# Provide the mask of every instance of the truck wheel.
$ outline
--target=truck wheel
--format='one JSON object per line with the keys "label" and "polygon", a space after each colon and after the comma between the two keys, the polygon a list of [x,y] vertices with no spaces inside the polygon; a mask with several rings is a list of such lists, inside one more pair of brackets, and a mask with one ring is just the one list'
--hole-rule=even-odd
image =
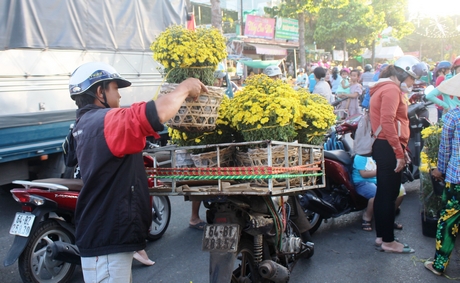
{"label": "truck wheel", "polygon": [[171,216],[171,206],[170,201],[168,196],[152,196],[150,200],[152,208],[152,221],[147,238],[150,241],[154,241],[160,239],[166,231],[169,225],[170,220]]}
{"label": "truck wheel", "polygon": [[72,276],[77,265],[60,261],[49,260],[46,255],[47,246],[56,241],[61,241],[67,243],[74,244],[74,236],[60,225],[54,220],[47,220],[39,224],[37,228],[32,234],[27,245],[18,260],[18,269],[23,282],[30,283],[61,283],[68,282]]}

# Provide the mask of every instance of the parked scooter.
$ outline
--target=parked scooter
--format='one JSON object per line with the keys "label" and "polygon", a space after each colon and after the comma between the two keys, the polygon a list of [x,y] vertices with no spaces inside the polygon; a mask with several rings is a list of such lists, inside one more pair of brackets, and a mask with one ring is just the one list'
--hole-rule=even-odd
{"label": "parked scooter", "polygon": [[[408,107],[408,113],[410,129],[410,138],[408,143],[408,147],[411,154],[412,161],[405,172],[404,176],[410,181],[414,179],[419,179],[420,154],[423,148],[423,140],[421,136],[422,130],[430,126],[429,113],[428,106],[434,103],[430,102],[424,102],[424,97],[421,101],[412,103]],[[435,87],[430,86],[425,89],[425,94],[429,93]]]}
{"label": "parked scooter", "polygon": [[300,203],[308,217],[312,227],[309,231],[312,235],[319,227],[324,219],[335,218],[348,213],[364,209],[367,205],[367,200],[356,192],[351,176],[353,162],[352,155],[352,141],[346,137],[350,136],[352,138],[361,116],[357,115],[349,118],[338,125],[328,134],[327,139],[324,145],[325,149],[324,154],[325,169],[326,175],[326,184],[325,188],[309,190],[300,196]]}
{"label": "parked scooter", "polygon": [[427,86],[427,84],[423,81],[419,81],[413,85],[412,91],[408,96],[409,102],[412,104],[422,102],[426,102],[425,95],[425,90]]}
{"label": "parked scooter", "polygon": [[[23,282],[58,283],[68,282],[80,261],[78,249],[75,245],[75,232],[74,213],[78,196],[83,184],[82,179],[63,179],[55,178],[31,181],[16,181],[12,183],[24,186],[26,188],[15,188],[11,190],[14,199],[22,205],[22,212],[17,212],[9,233],[16,236],[4,261],[4,266],[12,265],[18,259],[18,269]],[[169,224],[171,213],[171,205],[168,196],[151,196],[152,222],[147,239],[151,241],[161,238]],[[144,155],[144,166],[153,167],[153,159],[148,155]]]}

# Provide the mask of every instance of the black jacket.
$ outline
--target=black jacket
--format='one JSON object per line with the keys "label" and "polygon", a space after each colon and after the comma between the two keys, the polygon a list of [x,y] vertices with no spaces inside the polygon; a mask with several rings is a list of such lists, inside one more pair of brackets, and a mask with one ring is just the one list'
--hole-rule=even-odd
{"label": "black jacket", "polygon": [[78,110],[77,115],[79,122],[72,131],[76,142],[76,150],[84,186],[78,198],[76,212],[76,242],[82,257],[89,257],[145,249],[145,241],[151,221],[151,215],[147,179],[141,152],[145,145],[146,136],[157,136],[155,130],[159,131],[163,129],[163,125],[159,122],[154,101],[146,103],[133,104],[130,108],[119,108],[111,109],[90,105]]}

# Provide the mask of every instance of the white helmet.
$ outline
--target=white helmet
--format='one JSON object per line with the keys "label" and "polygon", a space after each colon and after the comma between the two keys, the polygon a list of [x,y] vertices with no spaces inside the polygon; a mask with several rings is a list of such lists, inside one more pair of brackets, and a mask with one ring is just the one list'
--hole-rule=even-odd
{"label": "white helmet", "polygon": [[221,70],[218,70],[214,72],[214,77],[218,79],[220,79],[224,78],[227,73],[225,71]]}
{"label": "white helmet", "polygon": [[269,66],[264,69],[264,74],[265,74],[270,77],[280,75],[282,75],[281,69],[277,66],[275,65],[271,65],[273,66]]}
{"label": "white helmet", "polygon": [[415,79],[419,79],[422,76],[426,75],[428,70],[426,64],[421,62],[415,57],[411,55],[405,55],[401,57],[395,62],[394,66],[399,68]]}
{"label": "white helmet", "polygon": [[69,89],[71,98],[75,100],[75,96],[85,93],[88,89],[94,85],[99,82],[106,81],[111,81],[113,80],[117,82],[119,88],[129,87],[132,83],[125,79],[111,66],[105,63],[99,62],[90,62],[82,65],[75,70],[72,74],[69,81]]}

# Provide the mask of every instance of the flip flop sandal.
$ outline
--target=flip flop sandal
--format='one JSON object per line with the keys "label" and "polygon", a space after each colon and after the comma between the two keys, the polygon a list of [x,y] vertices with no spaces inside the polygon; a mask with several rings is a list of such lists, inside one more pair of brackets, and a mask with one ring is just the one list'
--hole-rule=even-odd
{"label": "flip flop sandal", "polygon": [[434,269],[433,265],[433,261],[425,261],[424,265],[426,269],[430,270],[433,274],[440,276],[442,275],[442,272],[440,272],[435,269]]}
{"label": "flip flop sandal", "polygon": [[362,221],[361,225],[363,230],[369,232],[373,231],[371,223],[371,221],[363,220]]}
{"label": "flip flop sandal", "polygon": [[204,230],[204,227],[207,223],[203,221],[202,222],[195,224],[189,224],[189,228],[200,230]]}
{"label": "flip flop sandal", "polygon": [[394,225],[394,229],[398,230],[402,230],[403,229],[403,225],[395,222]]}
{"label": "flip flop sandal", "polygon": [[399,251],[385,250],[380,246],[381,247],[376,247],[376,250],[383,252],[390,253],[398,253],[402,254],[413,253],[415,252],[415,250],[411,248],[406,244],[404,244],[402,251]]}

